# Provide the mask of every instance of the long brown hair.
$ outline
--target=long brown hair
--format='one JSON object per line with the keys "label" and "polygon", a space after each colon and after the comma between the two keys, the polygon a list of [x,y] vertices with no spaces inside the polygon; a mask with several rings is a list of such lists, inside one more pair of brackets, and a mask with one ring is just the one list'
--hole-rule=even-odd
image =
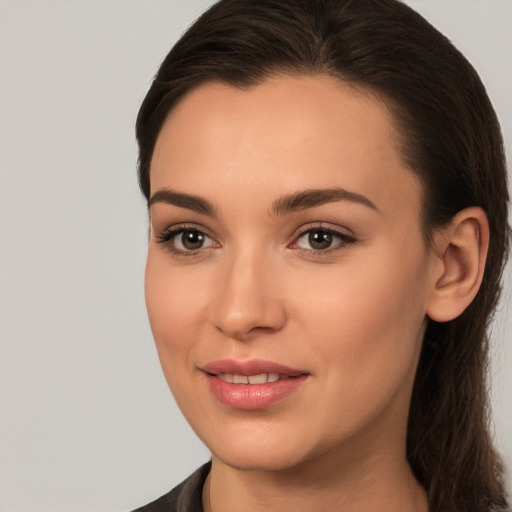
{"label": "long brown hair", "polygon": [[427,491],[431,512],[465,512],[506,510],[507,504],[503,482],[503,468],[490,439],[487,388],[488,327],[499,296],[501,275],[508,250],[509,229],[507,221],[508,198],[505,160],[499,124],[484,87],[474,69],[447,39],[412,9],[395,0],[221,0],[204,13],[188,30],[165,58],[140,109],[136,127],[139,146],[139,178],[142,191],[149,199],[151,158],[157,137],[168,113],[187,92],[202,83],[215,80],[241,88],[256,84],[275,74],[327,74],[372,91],[384,98],[397,124],[401,139],[403,156],[409,168],[419,176],[423,185],[423,225],[427,245],[434,229],[444,225],[460,210],[469,206],[480,206],[485,210],[490,226],[491,242],[482,285],[472,304],[455,320],[445,323],[429,322],[415,381],[408,422],[407,457],[414,474]]}

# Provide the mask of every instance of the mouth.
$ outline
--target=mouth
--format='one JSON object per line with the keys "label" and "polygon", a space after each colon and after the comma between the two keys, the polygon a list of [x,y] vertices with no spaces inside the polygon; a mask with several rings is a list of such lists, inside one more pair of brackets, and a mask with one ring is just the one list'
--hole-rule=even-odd
{"label": "mouth", "polygon": [[253,375],[245,375],[225,373],[220,373],[216,375],[216,377],[226,382],[234,384],[261,384],[277,382],[279,380],[293,378],[287,375],[280,375],[276,373],[264,373]]}
{"label": "mouth", "polygon": [[276,362],[259,359],[244,360],[224,359],[220,359],[209,363],[201,368],[206,373],[217,376],[227,376],[228,380],[231,376],[240,378],[240,383],[246,383],[243,378],[248,377],[262,379],[265,377],[267,381],[274,382],[278,380],[309,374],[309,372],[287,366]]}
{"label": "mouth", "polygon": [[217,401],[224,405],[234,409],[251,410],[265,409],[298,391],[310,377],[310,373],[288,367],[272,362],[260,360],[239,361],[231,360],[220,360],[208,364],[201,368],[205,375],[210,392]]}

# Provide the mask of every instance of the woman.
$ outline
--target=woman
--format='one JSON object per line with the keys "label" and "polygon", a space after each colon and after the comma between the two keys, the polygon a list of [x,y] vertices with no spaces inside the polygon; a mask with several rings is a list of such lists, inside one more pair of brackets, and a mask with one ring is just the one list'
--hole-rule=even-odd
{"label": "woman", "polygon": [[450,42],[410,8],[394,0],[221,0],[193,24],[165,59],[143,103],[137,120],[140,184],[149,206],[151,228],[146,275],[146,301],[153,334],[166,379],[185,417],[211,451],[213,460],[172,491],[140,511],[316,510],[507,511],[502,467],[488,434],[486,382],[487,326],[497,302],[508,243],[506,170],[498,121],[476,72]]}

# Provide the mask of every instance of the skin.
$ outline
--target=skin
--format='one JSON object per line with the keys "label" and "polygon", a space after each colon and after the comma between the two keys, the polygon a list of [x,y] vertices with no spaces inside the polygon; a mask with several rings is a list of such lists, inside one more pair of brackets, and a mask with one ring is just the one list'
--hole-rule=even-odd
{"label": "skin", "polygon": [[[421,188],[417,178],[402,161],[393,124],[384,103],[376,96],[351,87],[331,77],[282,77],[242,90],[216,83],[208,83],[190,92],[170,114],[158,138],[151,165],[151,195],[165,188],[200,197],[213,205],[216,215],[156,200],[150,207],[151,229],[146,274],[146,302],[153,334],[165,377],[186,419],[212,452],[213,466],[203,495],[205,510],[242,511],[260,510],[427,511],[425,492],[412,475],[405,456],[406,425],[412,386],[430,306],[444,270],[441,259],[426,249],[421,228]],[[272,360],[310,374],[299,390],[264,410],[240,411],[221,404],[210,394],[202,367],[209,362],[223,358]],[[341,188],[365,197],[373,206],[347,198],[283,214],[271,213],[274,202],[300,191]],[[159,240],[169,229],[184,227],[205,233],[203,248],[183,254],[180,234],[162,244]],[[313,252],[304,231],[324,228],[352,237],[351,243],[335,237],[330,249]]]}

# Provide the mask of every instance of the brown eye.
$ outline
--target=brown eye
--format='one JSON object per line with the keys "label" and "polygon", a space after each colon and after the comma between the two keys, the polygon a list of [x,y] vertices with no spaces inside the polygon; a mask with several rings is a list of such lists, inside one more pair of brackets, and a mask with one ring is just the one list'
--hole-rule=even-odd
{"label": "brown eye", "polygon": [[175,243],[177,249],[184,250],[192,251],[197,250],[203,248],[204,245],[209,237],[202,233],[198,231],[194,230],[190,230],[186,231],[183,231],[176,236]]}
{"label": "brown eye", "polygon": [[332,233],[326,231],[320,230],[316,230],[314,231],[310,231],[308,235],[308,242],[312,249],[319,250],[323,250],[327,249],[331,246],[333,241],[333,237]]}
{"label": "brown eye", "polygon": [[177,255],[190,255],[207,248],[212,247],[216,244],[213,239],[202,231],[197,229],[184,227],[182,228],[170,229],[157,237],[157,241],[165,246],[173,253]]}
{"label": "brown eye", "polygon": [[356,239],[352,236],[345,233],[323,228],[312,228],[302,233],[293,244],[293,248],[315,252],[323,252],[327,253],[332,250],[344,248],[345,247],[356,242]]}

